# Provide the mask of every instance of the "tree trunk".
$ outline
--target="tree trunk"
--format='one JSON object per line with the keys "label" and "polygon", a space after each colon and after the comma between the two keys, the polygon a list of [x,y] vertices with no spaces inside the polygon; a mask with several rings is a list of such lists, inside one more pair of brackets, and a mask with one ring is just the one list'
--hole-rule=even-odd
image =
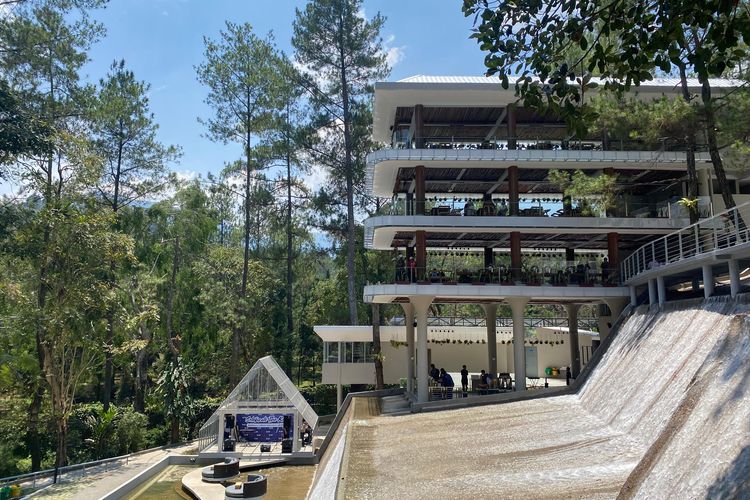
{"label": "tree trunk", "polygon": [[[695,154],[696,141],[694,128],[690,126],[686,138],[686,159],[688,179],[688,200],[697,200],[698,196],[698,180],[696,167]],[[679,69],[683,99],[689,104],[691,100],[688,88],[686,72],[684,64],[680,64]],[[699,217],[698,204],[688,206],[691,225],[698,222]]]}
{"label": "tree trunk", "polygon": [[702,87],[701,94],[704,109],[705,127],[708,149],[726,209],[731,208],[735,206],[735,202],[729,186],[722,160],[719,151],[717,142],[715,117],[713,107],[710,84],[707,78],[700,78]]}
{"label": "tree trunk", "polygon": [[372,319],[373,345],[372,350],[375,368],[376,382],[375,386],[376,390],[382,390],[384,387],[383,362],[381,347],[380,330],[380,304],[374,303],[372,305]]}
{"label": "tree trunk", "polygon": [[287,106],[286,156],[287,176],[287,225],[286,229],[287,243],[286,297],[287,333],[287,357],[289,360],[288,366],[285,367],[291,377],[292,364],[291,351],[291,340],[293,336],[293,235],[292,204],[292,192],[291,188],[292,182],[291,159],[289,133],[290,135],[289,110]]}
{"label": "tree trunk", "polygon": [[28,417],[27,442],[31,459],[31,471],[34,472],[41,469],[41,462],[42,458],[41,443],[39,428],[39,415],[44,393],[44,389],[42,385],[38,383],[31,402],[28,409]]}
{"label": "tree trunk", "polygon": [[[250,145],[250,133],[248,132],[246,140],[245,188],[244,213],[244,243],[243,266],[241,289],[240,296],[238,302],[238,307],[245,307],[242,303],[246,296],[250,253],[250,227],[251,223],[250,202],[251,158]],[[238,325],[233,328],[232,345],[232,349],[230,361],[230,386],[236,385],[239,381],[239,363],[241,332],[242,326]],[[244,311],[239,311],[240,318]]]}
{"label": "tree trunk", "polygon": [[133,409],[138,412],[143,413],[145,412],[145,396],[147,381],[147,373],[148,363],[147,348],[142,348],[137,351],[136,356],[136,371],[134,392]]}
{"label": "tree trunk", "polygon": [[180,438],[180,425],[179,418],[173,416],[171,420],[170,433],[170,443],[175,443],[179,442]]}
{"label": "tree trunk", "polygon": [[358,325],[358,319],[355,273],[355,256],[356,238],[354,212],[353,161],[352,157],[351,118],[348,84],[348,80],[345,65],[345,43],[343,38],[346,29],[342,17],[339,35],[340,79],[342,90],[342,99],[344,134],[345,159],[344,167],[345,171],[347,206],[347,256],[346,263],[347,273],[348,301],[351,325]]}
{"label": "tree trunk", "polygon": [[58,416],[54,419],[56,420],[57,436],[57,442],[56,459],[55,464],[56,468],[67,466],[67,448],[68,426],[68,422],[66,416]]}
{"label": "tree trunk", "polygon": [[178,350],[174,342],[173,319],[173,315],[174,299],[176,287],[176,278],[179,268],[179,236],[175,236],[173,247],[173,263],[167,300],[166,321],[167,345],[167,360],[176,360],[178,354]]}

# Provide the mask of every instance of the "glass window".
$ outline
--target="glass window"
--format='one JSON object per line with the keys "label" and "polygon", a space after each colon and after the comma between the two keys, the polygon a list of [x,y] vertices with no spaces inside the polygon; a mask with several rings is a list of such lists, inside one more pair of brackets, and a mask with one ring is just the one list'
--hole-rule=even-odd
{"label": "glass window", "polygon": [[338,363],[338,342],[324,342],[324,358],[327,363]]}
{"label": "glass window", "polygon": [[347,363],[352,363],[353,351],[353,343],[351,342],[347,342],[344,344],[345,348],[345,353],[344,362]]}
{"label": "glass window", "polygon": [[361,363],[365,361],[365,343],[359,342],[355,342],[353,345],[353,356],[352,363]]}
{"label": "glass window", "polygon": [[367,342],[369,343],[364,343],[365,357],[365,362],[372,362],[374,361],[373,352],[373,343],[371,342]]}

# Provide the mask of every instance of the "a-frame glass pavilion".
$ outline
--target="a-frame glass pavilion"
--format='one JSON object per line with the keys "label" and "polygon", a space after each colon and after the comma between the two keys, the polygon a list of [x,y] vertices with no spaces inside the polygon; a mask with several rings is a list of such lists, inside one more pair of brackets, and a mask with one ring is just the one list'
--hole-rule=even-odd
{"label": "a-frame glass pavilion", "polygon": [[300,431],[305,421],[313,430],[317,426],[318,416],[277,363],[270,355],[258,360],[199,430],[199,446],[201,454],[220,454],[224,456],[256,456],[269,453],[264,451],[270,447],[270,454],[282,454],[298,452],[302,449]]}

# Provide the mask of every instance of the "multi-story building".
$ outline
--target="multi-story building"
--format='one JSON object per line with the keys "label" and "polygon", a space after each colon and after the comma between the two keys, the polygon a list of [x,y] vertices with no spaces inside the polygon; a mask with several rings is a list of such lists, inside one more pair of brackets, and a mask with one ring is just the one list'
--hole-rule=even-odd
{"label": "multi-story building", "polygon": [[[533,303],[562,305],[567,313],[569,365],[575,378],[581,368],[581,348],[578,332],[578,308],[583,304],[602,304],[598,331],[605,338],[610,324],[628,302],[637,300],[638,289],[620,285],[619,263],[642,244],[689,225],[687,209],[677,202],[686,195],[686,154],[667,143],[659,150],[646,150],[627,137],[613,137],[604,132],[574,140],[562,119],[523,107],[511,89],[504,90],[496,79],[477,77],[417,77],[375,84],[373,138],[387,146],[367,158],[367,189],[372,196],[390,199],[383,213],[365,220],[365,247],[393,253],[393,281],[366,285],[364,295],[367,303],[400,303],[404,310],[404,350],[396,358],[405,369],[407,390],[420,402],[427,401],[430,346],[439,336],[430,332],[430,305],[435,304],[467,303],[480,305],[484,311],[486,361],[482,368],[494,374],[501,370],[515,373],[515,390],[526,390],[528,329],[524,327],[525,307]],[[713,181],[709,154],[699,152],[696,156],[699,179],[700,210],[704,216],[724,208]],[[554,171],[593,178],[607,174],[615,183],[601,182],[606,192],[586,192],[577,197],[564,187],[565,177]],[[675,80],[659,80],[641,85],[634,94],[642,100],[679,92]],[[324,383],[340,383],[342,357],[338,354],[324,361]],[[498,338],[498,305],[509,305],[512,343]],[[371,329],[355,334],[342,327],[340,340],[330,331],[323,337],[328,346],[343,340],[371,341]],[[748,181],[732,175],[730,179],[737,198],[750,192]],[[463,363],[459,355],[445,361],[450,371],[458,371]],[[716,80],[713,84],[719,93],[733,86],[731,81]],[[447,350],[457,339],[447,337]]]}

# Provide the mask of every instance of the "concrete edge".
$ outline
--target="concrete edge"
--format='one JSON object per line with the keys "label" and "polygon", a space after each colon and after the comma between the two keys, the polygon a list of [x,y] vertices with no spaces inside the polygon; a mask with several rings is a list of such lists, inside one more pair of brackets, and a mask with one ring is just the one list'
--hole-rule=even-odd
{"label": "concrete edge", "polygon": [[445,400],[422,403],[412,403],[412,413],[449,410],[507,403],[572,394],[576,391],[570,386],[566,386],[557,388],[550,388],[543,390],[538,390],[506,393],[495,395],[488,395],[476,398],[457,398],[453,400]]}
{"label": "concrete edge", "polygon": [[162,471],[168,466],[171,465],[171,460],[172,456],[169,455],[148,467],[127,481],[105,495],[99,498],[99,500],[116,500],[123,497],[134,490],[141,486],[146,482]]}

